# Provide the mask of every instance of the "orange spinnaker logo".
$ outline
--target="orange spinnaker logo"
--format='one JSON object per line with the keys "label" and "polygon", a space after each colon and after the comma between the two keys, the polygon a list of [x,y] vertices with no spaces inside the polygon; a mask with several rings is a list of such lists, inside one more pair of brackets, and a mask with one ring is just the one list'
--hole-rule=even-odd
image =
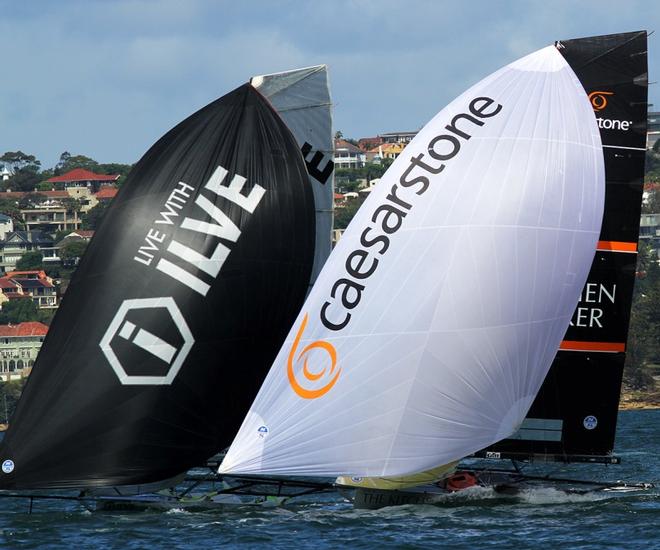
{"label": "orange spinnaker logo", "polygon": [[601,111],[607,106],[608,100],[607,96],[613,95],[613,92],[609,91],[593,91],[587,95],[595,112],[596,111]]}
{"label": "orange spinnaker logo", "polygon": [[[305,347],[296,358],[295,355],[308,320],[308,314],[305,314],[300,328],[297,333],[287,361],[287,372],[289,383],[296,394],[305,399],[315,399],[324,395],[333,387],[337,380],[341,371],[341,368],[335,371],[337,358],[336,350],[333,345],[328,342],[320,340],[313,342]],[[329,372],[326,366],[319,371],[311,371],[308,364],[308,357],[305,357],[302,373],[307,382],[314,384],[324,377],[330,378],[328,382],[316,389],[308,389],[302,386],[296,378],[294,371],[294,363],[301,360],[304,356],[314,349],[320,349],[325,351],[329,355],[330,361],[330,365]]]}

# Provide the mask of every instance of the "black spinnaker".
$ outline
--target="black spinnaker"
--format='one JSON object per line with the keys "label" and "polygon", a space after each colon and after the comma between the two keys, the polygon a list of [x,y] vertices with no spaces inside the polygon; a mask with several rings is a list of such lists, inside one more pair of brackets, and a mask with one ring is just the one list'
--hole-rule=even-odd
{"label": "black spinnaker", "polygon": [[304,299],[314,258],[315,224],[314,202],[302,156],[293,136],[267,101],[247,83],[197,112],[162,137],[136,165],[108,212],[75,274],[46,339],[0,450],[0,487],[17,489],[122,486],[166,480],[204,461],[230,442],[277,352]]}
{"label": "black spinnaker", "polygon": [[644,170],[647,120],[647,32],[634,32],[561,41],[556,45],[577,75],[590,98],[599,126],[603,147],[606,176],[606,192],[603,222],[596,255],[579,303],[557,355],[543,385],[518,434],[477,454],[497,458],[531,459],[567,461],[617,462],[611,454],[613,450],[635,274]]}

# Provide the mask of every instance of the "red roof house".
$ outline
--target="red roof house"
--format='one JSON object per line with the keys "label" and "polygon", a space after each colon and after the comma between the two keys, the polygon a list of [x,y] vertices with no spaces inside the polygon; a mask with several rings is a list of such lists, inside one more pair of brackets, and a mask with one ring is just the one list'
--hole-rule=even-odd
{"label": "red roof house", "polygon": [[22,288],[21,290],[20,284],[10,279],[4,277],[0,277],[0,292],[4,294],[13,294],[22,293]]}
{"label": "red roof house", "polygon": [[109,185],[105,185],[94,195],[98,201],[104,200],[108,200],[113,199],[118,192],[118,188]]}
{"label": "red roof house", "polygon": [[118,175],[111,175],[97,174],[81,168],[77,168],[59,176],[55,176],[45,181],[49,183],[80,183],[95,182],[100,184],[103,183],[114,183],[121,177]]}
{"label": "red roof house", "polygon": [[45,336],[48,331],[48,326],[39,322],[25,322],[15,325],[0,325],[0,337],[4,338],[11,337],[42,336]]}
{"label": "red roof house", "polygon": [[25,279],[46,280],[52,283],[52,279],[42,270],[30,270],[26,271],[11,271],[6,273],[2,278],[7,279]]}

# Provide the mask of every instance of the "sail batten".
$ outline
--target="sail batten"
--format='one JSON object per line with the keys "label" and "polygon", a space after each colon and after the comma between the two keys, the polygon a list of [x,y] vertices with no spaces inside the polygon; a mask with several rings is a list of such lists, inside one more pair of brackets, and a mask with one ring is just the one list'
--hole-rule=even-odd
{"label": "sail batten", "polygon": [[603,191],[603,156],[597,125],[586,95],[569,66],[552,46],[501,69],[460,96],[423,128],[392,165],[356,215],[322,271],[219,471],[227,473],[303,474],[307,475],[402,476],[446,465],[517,431],[559,346],[595,252],[602,217]]}

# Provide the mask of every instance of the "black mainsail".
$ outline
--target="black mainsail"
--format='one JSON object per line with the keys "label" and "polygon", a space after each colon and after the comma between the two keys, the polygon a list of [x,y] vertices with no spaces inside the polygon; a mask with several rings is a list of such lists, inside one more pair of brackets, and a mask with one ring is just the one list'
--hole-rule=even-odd
{"label": "black mainsail", "polygon": [[247,83],[189,117],[161,138],[136,165],[107,214],[75,274],[37,360],[0,451],[0,487],[19,489],[117,486],[148,483],[168,479],[204,461],[230,442],[277,352],[304,299],[314,259],[315,225],[314,201],[300,148],[272,106]]}
{"label": "black mainsail", "polygon": [[635,274],[644,170],[647,120],[647,32],[641,31],[557,42],[557,47],[577,75],[589,96],[597,119],[603,145],[606,176],[606,191],[604,217],[596,255],[579,304],[549,373],[518,434],[477,454],[494,458],[534,459],[566,461],[617,462],[617,457],[612,457]]}

